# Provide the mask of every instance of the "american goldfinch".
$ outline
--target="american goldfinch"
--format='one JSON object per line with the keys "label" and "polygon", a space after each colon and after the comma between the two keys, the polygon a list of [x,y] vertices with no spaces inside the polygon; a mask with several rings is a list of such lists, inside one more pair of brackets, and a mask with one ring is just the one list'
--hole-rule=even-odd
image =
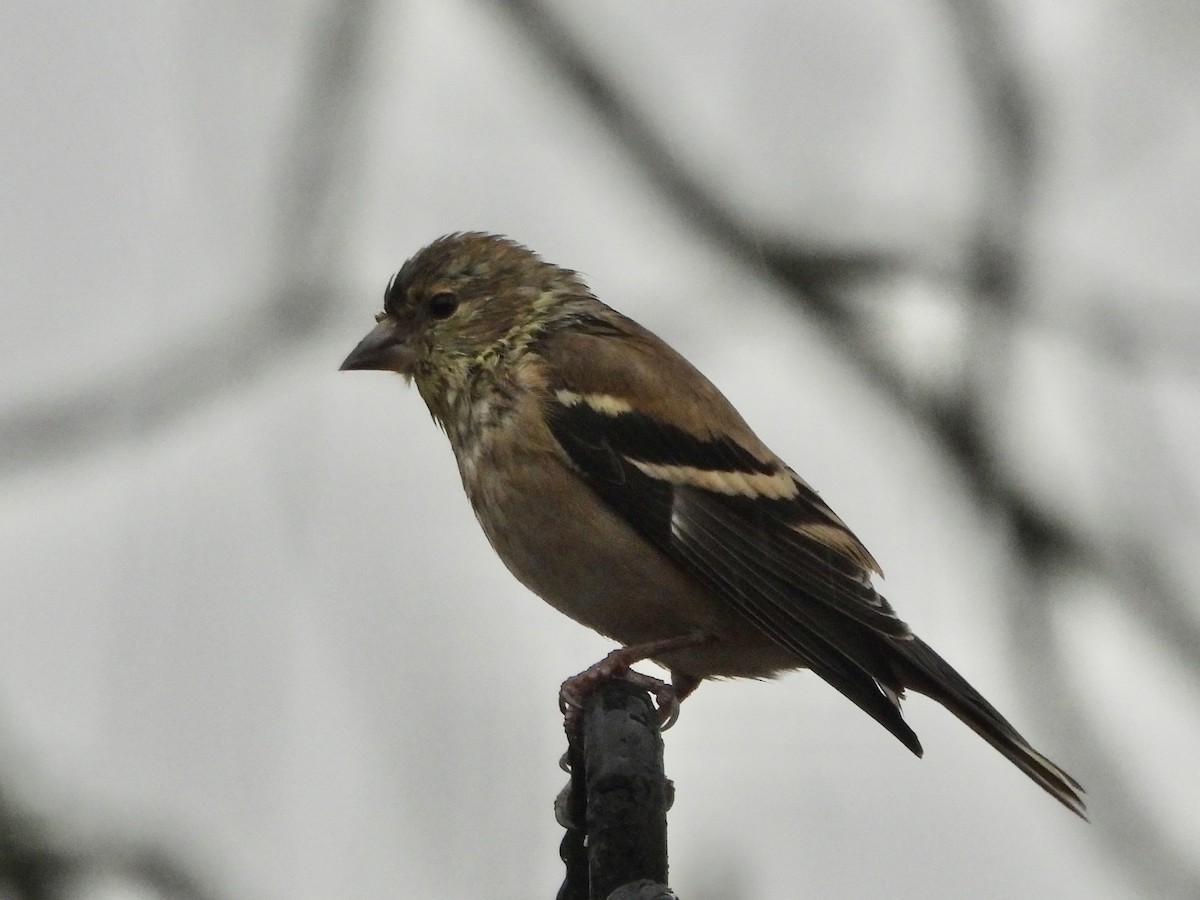
{"label": "american goldfinch", "polygon": [[941,703],[1070,810],[1085,816],[1080,783],[1036,750],[954,669],[913,633],[871,583],[880,568],[866,548],[812,489],[759,439],[718,389],[664,341],[595,298],[575,271],[553,265],[509,238],[480,233],[455,233],[438,239],[409,259],[388,284],[376,325],[348,356],[341,369],[393,370],[415,384],[428,409],[449,438],[467,496],[490,543],[516,578],[562,613],[620,643],[623,647],[569,686],[578,692],[647,658],[670,671],[674,696],[680,700],[708,677],[768,678],[787,670],[809,668],[872,717],[920,757],[922,746],[901,715],[900,700],[909,688]]}

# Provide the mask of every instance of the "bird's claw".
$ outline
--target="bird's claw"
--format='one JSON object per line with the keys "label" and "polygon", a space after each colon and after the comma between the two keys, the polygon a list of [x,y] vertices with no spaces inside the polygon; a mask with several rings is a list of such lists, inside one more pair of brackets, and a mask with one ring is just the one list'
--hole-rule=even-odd
{"label": "bird's claw", "polygon": [[579,727],[579,720],[588,697],[601,685],[617,679],[624,680],[650,693],[654,698],[661,730],[666,730],[675,724],[680,714],[680,702],[678,694],[673,685],[660,679],[633,670],[618,660],[615,665],[610,662],[614,654],[610,654],[606,659],[584,671],[564,681],[559,691],[559,708],[564,717],[564,724],[569,734]]}
{"label": "bird's claw", "polygon": [[564,716],[564,725],[569,736],[577,734],[585,701],[600,685],[619,677],[651,693],[655,698],[660,726],[663,731],[674,725],[678,718],[681,700],[692,692],[699,683],[699,679],[673,671],[674,684],[631,670],[634,663],[703,644],[711,640],[711,636],[696,632],[661,640],[623,647],[611,652],[603,659],[562,683],[559,694],[559,707]]}

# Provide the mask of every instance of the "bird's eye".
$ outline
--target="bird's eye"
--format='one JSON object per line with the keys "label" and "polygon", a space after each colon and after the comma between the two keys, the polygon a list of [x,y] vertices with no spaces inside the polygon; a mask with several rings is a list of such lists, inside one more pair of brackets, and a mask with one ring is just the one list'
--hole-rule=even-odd
{"label": "bird's eye", "polygon": [[436,319],[445,319],[452,315],[456,310],[459,302],[457,297],[454,293],[444,291],[436,294],[431,297],[428,304],[429,311],[432,317]]}

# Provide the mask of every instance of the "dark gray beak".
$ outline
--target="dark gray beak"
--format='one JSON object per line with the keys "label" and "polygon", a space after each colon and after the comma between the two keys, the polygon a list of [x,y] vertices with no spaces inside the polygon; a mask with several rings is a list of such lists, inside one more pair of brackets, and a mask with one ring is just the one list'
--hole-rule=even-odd
{"label": "dark gray beak", "polygon": [[339,370],[375,370],[394,371],[404,374],[410,373],[416,358],[412,347],[398,335],[395,323],[386,317],[376,325],[359,343],[342,363]]}

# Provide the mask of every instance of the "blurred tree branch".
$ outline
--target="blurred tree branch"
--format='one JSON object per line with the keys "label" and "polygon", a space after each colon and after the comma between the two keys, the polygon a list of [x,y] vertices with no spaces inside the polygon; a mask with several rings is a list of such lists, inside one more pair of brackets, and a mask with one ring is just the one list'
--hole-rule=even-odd
{"label": "blurred tree branch", "polygon": [[[312,25],[313,42],[291,132],[286,138],[275,223],[276,258],[265,263],[278,278],[276,289],[225,323],[125,369],[123,373],[80,386],[76,393],[0,412],[0,474],[9,476],[95,453],[100,446],[147,434],[170,424],[204,401],[250,382],[278,361],[286,347],[319,333],[332,306],[341,252],[336,240],[352,210],[339,200],[337,179],[353,171],[347,162],[362,130],[355,120],[362,115],[363,65],[378,2],[327,2]],[[171,853],[155,845],[110,839],[97,844],[86,836],[64,837],[62,822],[41,822],[7,800],[0,784],[0,895],[33,900],[60,900],[93,894],[92,882],[104,879],[139,885],[172,900],[201,900],[208,895]]]}
{"label": "blurred tree branch", "polygon": [[350,162],[363,132],[364,69],[379,3],[336,0],[320,5],[311,27],[312,40],[290,130],[281,140],[281,174],[275,195],[279,201],[273,222],[275,254],[263,267],[276,282],[273,289],[241,307],[237,315],[152,356],[131,362],[116,373],[85,384],[69,395],[31,400],[26,406],[0,411],[0,474],[10,477],[23,471],[61,463],[95,452],[98,447],[149,434],[178,420],[185,412],[218,395],[247,385],[276,365],[289,347],[322,333],[337,294],[343,254],[339,241],[352,210],[345,202],[341,181],[356,171]]}
{"label": "blurred tree branch", "polygon": [[[1200,672],[1200,626],[1182,605],[1187,592],[1171,589],[1162,573],[1166,567],[1148,543],[1153,533],[1131,521],[1116,534],[1117,545],[1088,536],[1083,527],[1052,510],[1053,500],[1030,496],[997,468],[995,454],[984,452],[960,458],[968,473],[976,473],[982,501],[1003,513],[1015,540],[1013,546],[1022,572],[1008,596],[1011,646],[1037,652],[1018,654],[1024,665],[1014,667],[1030,708],[1042,712],[1043,725],[1069,736],[1090,777],[1105,783],[1105,815],[1095,817],[1098,835],[1126,871],[1157,896],[1200,897],[1200,873],[1175,851],[1142,796],[1129,786],[1121,761],[1084,710],[1079,679],[1069,678],[1064,643],[1058,636],[1052,611],[1061,596],[1057,578],[1064,569],[1079,568],[1100,575],[1125,602],[1136,602],[1143,614],[1137,618],[1194,671]],[[998,313],[992,343],[967,356],[974,364],[973,384],[1012,384],[1013,338],[1032,300],[1027,293],[1028,223],[1035,196],[1040,158],[1032,93],[1015,61],[1014,43],[991,0],[949,0],[941,5],[960,37],[962,57],[981,114],[986,145],[993,150],[983,171],[988,197],[976,242],[974,276],[967,286]],[[983,371],[988,361],[999,361],[1004,371]],[[973,409],[986,410],[983,400],[968,400]],[[1047,690],[1055,697],[1051,704],[1044,703]]]}
{"label": "blurred tree branch", "polygon": [[0,895],[8,900],[68,900],[79,897],[93,897],[98,885],[105,884],[111,890],[114,881],[151,890],[164,900],[209,900],[213,895],[167,850],[156,844],[113,836],[110,822],[107,834],[98,839],[74,832],[73,824],[36,815],[23,807],[7,792],[0,789]]}

